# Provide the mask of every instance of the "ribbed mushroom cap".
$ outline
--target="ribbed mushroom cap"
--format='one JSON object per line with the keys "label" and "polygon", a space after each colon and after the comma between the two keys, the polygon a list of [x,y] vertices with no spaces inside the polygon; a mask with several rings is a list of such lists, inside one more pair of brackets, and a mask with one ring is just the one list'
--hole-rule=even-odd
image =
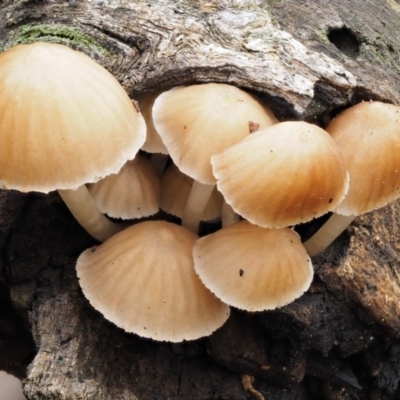
{"label": "ribbed mushroom cap", "polygon": [[[161,191],[160,208],[168,213],[176,216],[182,218],[185,207],[193,184],[193,179],[183,173],[172,163],[167,169],[161,180]],[[223,196],[215,187],[202,214],[201,220],[206,221],[210,221],[220,217],[223,203]]]}
{"label": "ribbed mushroom cap", "polygon": [[345,215],[356,215],[377,209],[400,197],[400,107],[379,102],[362,102],[346,110],[337,117],[328,125],[327,130],[331,135],[336,143],[342,155],[350,176],[350,187],[346,197],[336,210],[337,213]]}
{"label": "ribbed mushroom cap", "polygon": [[157,213],[159,209],[160,193],[160,180],[154,167],[149,160],[140,154],[137,154],[135,159],[126,163],[117,174],[113,174],[106,177],[93,184],[88,185],[88,189],[100,211],[112,217],[116,218],[129,219],[140,218]]}
{"label": "ribbed mushroom cap", "polygon": [[0,185],[25,192],[30,191],[48,192],[57,189],[74,189],[87,182],[94,182],[107,175],[117,172],[128,159],[132,159],[145,140],[145,124],[143,118],[135,109],[127,94],[114,77],[102,67],[85,55],[61,45],[37,42],[33,44],[16,46],[0,55]]}
{"label": "ribbed mushroom cap", "polygon": [[145,94],[141,96],[137,99],[140,110],[145,120],[146,124],[147,131],[145,143],[143,144],[142,149],[143,150],[150,153],[155,153],[168,154],[167,150],[153,123],[152,110],[154,102],[161,92],[160,90],[156,92],[150,92]]}
{"label": "ribbed mushroom cap", "polygon": [[217,186],[227,202],[239,214],[254,224],[269,228],[279,228],[305,222],[331,211],[343,200],[348,188],[348,176],[344,163],[337,147],[330,135],[322,129],[312,124],[299,122],[283,122],[261,131],[254,133],[239,143],[212,157],[213,170],[217,180]]}
{"label": "ribbed mushroom cap", "polygon": [[130,227],[115,235],[98,247],[87,250],[79,257],[76,268],[83,292],[94,308],[101,312],[106,318],[126,331],[157,340],[176,342],[184,340],[192,340],[209,335],[223,324],[229,316],[229,307],[216,298],[201,282],[194,270],[192,255],[192,249],[197,236],[183,227],[163,221],[148,221]]}
{"label": "ribbed mushroom cap", "polygon": [[233,86],[222,84],[210,83],[175,88],[161,94],[156,100],[153,107],[153,120],[156,128],[169,152],[172,159],[179,169],[187,175],[204,184],[215,184],[210,161],[212,155],[220,152],[224,149],[248,136],[254,125],[259,125],[260,129],[270,126],[277,122],[272,112],[257,101],[255,97]]}
{"label": "ribbed mushroom cap", "polygon": [[241,221],[202,238],[196,241],[193,250],[195,268],[204,284],[223,301],[231,306],[250,311],[259,311],[281,307],[293,301],[304,293],[310,285],[313,277],[313,270],[311,262],[297,234],[289,228],[275,229],[267,229],[253,225],[246,221]]}

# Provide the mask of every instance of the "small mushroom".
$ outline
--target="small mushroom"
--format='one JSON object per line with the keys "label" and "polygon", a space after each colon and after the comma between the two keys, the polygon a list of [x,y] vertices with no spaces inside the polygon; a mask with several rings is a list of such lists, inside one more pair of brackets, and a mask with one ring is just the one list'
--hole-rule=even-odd
{"label": "small mushroom", "polygon": [[380,102],[362,102],[344,111],[329,124],[326,129],[331,135],[341,154],[350,176],[350,186],[345,199],[336,207],[335,212],[314,236],[307,240],[304,244],[311,256],[318,254],[326,248],[349,226],[356,216],[382,207],[400,197],[400,107]]}
{"label": "small mushroom", "polygon": [[154,125],[152,114],[153,105],[156,98],[163,92],[159,91],[142,94],[137,100],[139,108],[145,120],[147,130],[146,139],[141,149],[149,153],[155,153],[168,154],[168,151],[163,142]]}
{"label": "small mushroom", "polygon": [[192,255],[192,247],[198,236],[178,225],[162,221],[147,221],[129,227],[115,235],[100,246],[86,250],[79,258],[76,266],[80,284],[84,293],[94,308],[101,312],[104,317],[128,332],[132,332],[144,337],[162,341],[179,342],[185,340],[192,340],[209,335],[224,324],[229,315],[229,307],[216,298],[201,282],[194,270]]}
{"label": "small mushroom", "polygon": [[155,99],[162,93],[161,90],[144,94],[138,98],[138,106],[145,120],[147,130],[145,143],[143,144],[142,149],[146,152],[151,153],[151,162],[155,167],[158,174],[161,177],[164,172],[169,157],[167,148],[165,146],[153,123],[152,110]]}
{"label": "small mushroom", "polygon": [[145,140],[145,124],[143,118],[136,110],[127,94],[115,78],[101,66],[85,55],[62,45],[38,42],[33,44],[16,46],[0,54],[0,186],[25,192],[34,191],[46,193],[57,190],[77,220],[91,235],[100,240],[104,240],[122,228],[108,220],[96,207],[85,186],[119,170],[126,161],[133,158]]}
{"label": "small mushroom", "polygon": [[153,118],[154,124],[170,154],[171,158],[182,172],[194,179],[194,183],[184,213],[182,224],[192,230],[197,231],[202,212],[214,188],[216,180],[213,175],[210,161],[212,155],[220,152],[227,147],[241,140],[247,136],[255,129],[254,124],[262,128],[270,126],[278,121],[270,110],[265,107],[253,96],[233,86],[225,84],[211,83],[184,87],[177,87],[161,94],[155,101],[153,108]]}
{"label": "small mushroom", "polygon": [[133,219],[145,217],[155,214],[159,211],[160,195],[160,180],[155,168],[147,158],[140,154],[137,154],[134,160],[128,161],[117,174],[112,174],[88,186],[89,191],[93,198],[95,203],[101,212],[106,214],[111,217],[125,219]]}
{"label": "small mushroom", "polygon": [[217,187],[234,211],[254,224],[269,228],[280,228],[308,221],[332,210],[343,200],[348,188],[348,175],[343,160],[335,143],[328,133],[319,127],[305,122],[283,122],[252,134],[240,142],[213,156],[212,160],[213,170],[217,180]]}
{"label": "small mushroom", "polygon": [[313,276],[313,267],[297,233],[288,228],[276,229],[268,229],[253,225],[246,221],[241,221],[197,240],[193,249],[195,269],[203,283],[219,298],[225,303],[235,307],[249,311],[260,311],[277,308],[286,305],[302,295],[310,286]]}

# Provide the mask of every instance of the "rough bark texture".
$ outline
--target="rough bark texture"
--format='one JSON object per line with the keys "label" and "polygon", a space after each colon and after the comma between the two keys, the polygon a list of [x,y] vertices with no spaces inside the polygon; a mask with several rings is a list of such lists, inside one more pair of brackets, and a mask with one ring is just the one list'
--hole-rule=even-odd
{"label": "rough bark texture", "polygon": [[[176,345],[151,342],[123,332],[92,309],[80,291],[74,268],[76,257],[95,242],[74,221],[57,195],[22,194],[10,191],[0,193],[0,368],[25,378],[24,387],[28,399],[239,399],[395,399],[400,397],[400,309],[399,202],[359,218],[326,252],[314,260],[316,278],[309,292],[292,304],[273,312],[250,314],[234,311],[227,324],[209,338]],[[361,100],[378,99],[400,105],[399,55],[400,51],[400,4],[393,0],[281,0],[267,1],[245,0],[194,1],[186,0],[133,1],[121,0],[20,1],[4,0],[0,2],[0,46],[3,50],[17,43],[45,40],[64,43],[89,54],[113,73],[132,97],[147,91],[195,82],[226,82],[258,92],[280,119],[303,119],[324,125],[338,111]]]}

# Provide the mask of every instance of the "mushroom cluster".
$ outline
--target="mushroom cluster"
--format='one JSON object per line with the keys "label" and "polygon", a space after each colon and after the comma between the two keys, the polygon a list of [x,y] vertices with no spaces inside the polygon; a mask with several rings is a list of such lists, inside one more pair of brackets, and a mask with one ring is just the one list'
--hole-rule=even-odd
{"label": "mushroom cluster", "polygon": [[[253,95],[230,85],[213,83],[185,86],[141,96],[136,106],[111,74],[88,57],[61,45],[35,43],[15,47],[0,55],[0,186],[25,191],[58,191],[75,217],[89,233],[103,243],[84,252],[78,259],[76,268],[82,290],[89,302],[109,320],[127,331],[152,339],[175,342],[195,339],[211,334],[228,319],[230,306],[249,311],[270,310],[292,302],[307,290],[313,278],[312,256],[323,250],[358,214],[380,207],[400,196],[400,128],[398,107],[377,102],[360,103],[339,115],[326,129],[301,121],[279,122],[269,108]],[[304,245],[292,227],[333,212],[326,224]],[[211,221],[219,228],[204,237],[198,237],[200,221]],[[182,220],[182,225],[165,221],[159,209]],[[129,220],[121,223],[110,219]]]}
{"label": "mushroom cluster", "polygon": [[[230,306],[250,311],[261,311],[280,307],[293,301],[307,290],[313,278],[313,266],[298,234],[291,229],[293,225],[311,220],[335,209],[343,200],[349,185],[348,173],[337,147],[330,135],[319,127],[303,122],[278,122],[272,112],[255,97],[237,88],[224,84],[211,83],[174,88],[164,93],[148,94],[139,100],[150,133],[146,147],[148,157],[158,173],[153,171],[152,176],[160,176],[160,209],[181,219],[182,226],[159,219],[137,223],[114,236],[98,247],[86,251],[78,258],[77,271],[84,294],[95,308],[101,311],[106,318],[126,330],[148,338],[171,341],[192,340],[211,333],[222,325],[228,317]],[[125,167],[118,174],[107,177],[91,186],[90,191],[108,181],[128,189]],[[220,221],[220,229],[201,238],[197,237],[200,221]],[[104,197],[125,197],[120,190],[104,189]],[[144,181],[134,185],[139,193],[145,185]],[[154,155],[157,151],[163,155],[164,162]],[[93,192],[95,201],[105,210]],[[114,217],[126,218],[122,212]]]}
{"label": "mushroom cluster", "polygon": [[[293,227],[327,214],[339,215],[354,191],[365,183],[357,183],[351,160],[356,150],[346,150],[339,137],[346,130],[339,124],[343,116],[338,116],[326,129],[304,122],[279,122],[258,99],[234,87],[222,84],[202,84],[175,88],[167,92],[147,95],[145,117],[153,142],[159,144],[152,151],[161,153],[162,157],[146,154],[157,169],[160,180],[159,205],[162,210],[181,219],[182,226],[160,220],[137,223],[96,248],[87,250],[78,260],[77,269],[83,291],[93,306],[102,312],[106,318],[128,331],[157,340],[175,341],[196,339],[217,330],[228,318],[230,306],[249,311],[260,311],[274,309],[292,302],[307,290],[313,280],[313,269],[310,257],[331,243],[324,238],[316,251],[309,244],[318,241],[325,230],[331,230],[332,219],[312,238],[303,245]],[[388,136],[393,151],[377,157],[394,161],[379,178],[371,169],[371,180],[362,196],[367,203],[375,191],[383,192],[391,199],[397,197],[400,185],[397,180],[399,145],[398,107],[377,102],[365,102],[350,109],[383,110],[382,120],[390,121],[390,127],[372,129],[372,125],[364,115],[357,120],[369,123],[370,135],[380,142],[379,136]],[[201,238],[197,237],[200,221],[221,221],[217,230]],[[365,130],[345,121],[348,131]],[[365,140],[358,136],[352,141],[359,142]],[[382,180],[378,188],[373,180]],[[378,200],[382,206],[387,200]]]}

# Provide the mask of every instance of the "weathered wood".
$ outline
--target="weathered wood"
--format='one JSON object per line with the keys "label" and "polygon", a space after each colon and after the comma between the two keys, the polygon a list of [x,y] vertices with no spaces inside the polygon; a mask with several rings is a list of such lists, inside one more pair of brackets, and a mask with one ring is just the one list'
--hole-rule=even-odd
{"label": "weathered wood", "polygon": [[[399,202],[360,218],[323,254],[314,260],[316,280],[307,294],[294,303],[274,312],[251,314],[233,312],[228,324],[209,338],[177,345],[151,342],[126,333],[106,321],[92,309],[80,291],[74,268],[75,261],[80,252],[95,243],[75,222],[57,196],[9,194],[2,192],[0,196],[0,247],[1,251],[0,366],[21,376],[25,366],[29,365],[24,386],[29,399],[245,399],[262,396],[266,399],[368,399],[399,398],[400,343],[399,338]],[[133,97],[150,90],[197,82],[226,82],[258,92],[280,119],[304,119],[324,124],[339,110],[361,100],[377,99],[400,104],[399,56],[400,52],[400,5],[393,0],[331,0],[282,0],[140,1],[116,0],[24,1],[2,0],[0,4],[0,50],[18,43],[43,40],[65,43],[90,55],[112,72]],[[23,350],[11,361],[11,350],[23,343]],[[17,328],[26,328],[17,340],[15,334]]]}
{"label": "weathered wood", "polygon": [[[314,116],[318,101],[315,90],[316,83],[326,86],[335,94],[337,105],[345,105],[356,88],[357,79],[339,63],[319,52],[313,51],[303,45],[288,33],[278,28],[261,1],[251,0],[245,1],[201,2],[180,1],[136,2],[110,0],[89,2],[73,1],[41,3],[31,2],[14,2],[3,8],[5,37],[1,44],[6,47],[21,41],[46,39],[66,41],[89,53],[113,72],[132,96],[149,90],[174,86],[197,81],[223,81],[260,92],[268,96],[276,113],[285,117],[297,117]],[[43,24],[39,29],[34,27],[31,22]],[[81,38],[82,33],[92,39]]]}

